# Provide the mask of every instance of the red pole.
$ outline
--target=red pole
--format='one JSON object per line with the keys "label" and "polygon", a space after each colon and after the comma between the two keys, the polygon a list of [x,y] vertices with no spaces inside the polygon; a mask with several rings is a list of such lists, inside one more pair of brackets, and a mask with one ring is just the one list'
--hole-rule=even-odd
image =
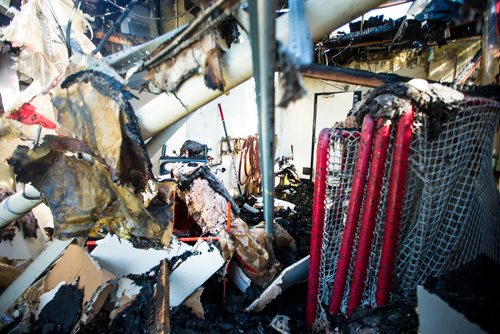
{"label": "red pole", "polygon": [[361,135],[352,188],[347,213],[342,243],[340,250],[330,303],[329,312],[334,315],[338,314],[340,310],[340,306],[344,292],[351,256],[352,247],[359,218],[360,210],[362,204],[364,188],[371,154],[373,134],[374,130],[374,122],[370,115],[366,115],[364,119]]}
{"label": "red pole", "polygon": [[317,159],[315,172],[314,191],[314,200],[312,216],[312,224],[310,250],[310,255],[306,315],[306,323],[311,328],[316,316],[317,298],[319,283],[319,275],[321,251],[325,213],[325,207],[326,183],[328,167],[328,152],[330,145],[330,129],[323,129],[319,135],[317,149]]}
{"label": "red pole", "polygon": [[397,131],[394,144],[391,175],[390,176],[385,227],[379,268],[377,282],[376,299],[377,305],[381,306],[386,305],[389,301],[389,296],[392,284],[395,261],[396,254],[405,195],[406,191],[406,181],[408,169],[408,160],[412,134],[412,127],[414,111],[411,105],[406,113],[402,115],[398,122]]}
{"label": "red pole", "polygon": [[365,204],[362,215],[358,248],[357,250],[350,290],[348,309],[348,315],[352,314],[360,304],[365,285],[368,262],[371,250],[373,235],[383,178],[391,127],[391,121],[381,118],[377,122],[373,147],[373,151],[367,187]]}

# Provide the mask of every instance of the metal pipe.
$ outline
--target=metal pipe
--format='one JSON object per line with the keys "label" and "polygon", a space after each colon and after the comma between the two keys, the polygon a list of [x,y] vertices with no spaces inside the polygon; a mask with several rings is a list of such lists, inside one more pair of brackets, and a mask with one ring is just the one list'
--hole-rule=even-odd
{"label": "metal pipe", "polygon": [[112,25],[109,30],[106,34],[100,41],[96,48],[90,53],[94,55],[100,52],[110,37],[114,32],[117,26],[120,26],[123,21],[128,15],[129,13],[132,9],[138,2],[138,0],[131,0],[118,18],[117,20],[112,22]]}
{"label": "metal pipe", "polygon": [[313,182],[313,175],[312,171],[314,164],[314,148],[316,144],[315,141],[316,128],[317,112],[318,94],[322,94],[320,93],[315,93],[314,96],[313,111],[312,132],[311,148],[310,167],[310,172],[309,181]]}
{"label": "metal pipe", "polygon": [[353,246],[356,229],[358,224],[368,170],[372,147],[374,128],[374,122],[371,116],[367,114],[364,119],[362,129],[358,153],[349,203],[346,218],[343,236],[332,291],[329,310],[330,313],[335,315],[339,313],[342,300],[345,288],[347,276],[351,260],[352,246]]}
{"label": "metal pipe", "polygon": [[277,5],[275,0],[250,0],[249,5],[252,54],[253,73],[255,82],[258,116],[258,134],[260,154],[260,164],[262,175],[262,192],[264,208],[264,218],[266,225],[266,235],[272,237],[274,233],[274,223],[273,219],[274,211],[274,158],[275,102],[274,76],[276,65],[276,38],[275,34],[276,28],[275,13]]}
{"label": "metal pipe", "polygon": [[[166,127],[221,95],[222,91],[209,89],[205,84],[203,74],[199,74],[188,79],[178,90],[175,95],[163,93],[137,110],[142,135],[144,139],[148,139]],[[310,0],[305,3],[306,15],[313,40],[317,40],[337,28],[384,2],[384,0],[360,0],[342,1],[320,0]],[[224,54],[222,61],[222,71],[226,90],[230,90],[248,79],[252,76],[252,68],[250,44],[246,42],[234,44],[228,52]],[[288,32],[288,14],[284,14],[276,20],[277,28],[277,39],[286,44]]]}
{"label": "metal pipe", "polygon": [[370,255],[373,236],[373,232],[375,225],[384,173],[391,128],[391,121],[381,118],[376,122],[376,133],[374,138],[373,151],[368,180],[365,203],[363,210],[359,236],[359,239],[350,288],[350,292],[348,306],[348,315],[352,314],[360,304],[365,285],[368,262]]}
{"label": "metal pipe", "polygon": [[308,285],[306,311],[306,322],[308,327],[312,326],[315,319],[318,300],[317,299],[319,284],[319,274],[321,255],[321,250],[325,213],[325,207],[324,203],[326,195],[326,186],[328,167],[328,152],[330,145],[330,129],[323,129],[319,135],[317,149],[317,160],[315,172],[314,201],[313,202],[312,223],[310,249],[310,259],[308,279]]}
{"label": "metal pipe", "polygon": [[377,281],[376,298],[377,305],[381,306],[386,305],[389,301],[390,292],[392,285],[393,275],[401,222],[406,189],[406,181],[408,169],[408,162],[412,133],[412,128],[414,109],[411,105],[404,115],[399,119],[394,143],[394,147],[392,161],[392,168],[390,176],[384,234],[383,238],[381,255]]}
{"label": "metal pipe", "polygon": [[27,213],[32,209],[42,202],[42,198],[40,192],[31,185],[26,185],[24,190],[10,196],[4,199],[0,204],[0,228],[5,226],[14,220],[22,216]]}

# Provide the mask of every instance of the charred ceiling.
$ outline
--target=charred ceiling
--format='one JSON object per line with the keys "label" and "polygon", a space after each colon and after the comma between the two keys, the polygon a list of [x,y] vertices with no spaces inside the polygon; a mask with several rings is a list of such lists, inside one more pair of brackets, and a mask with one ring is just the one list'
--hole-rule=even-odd
{"label": "charred ceiling", "polygon": [[413,6],[406,15],[398,19],[384,19],[383,15],[375,16],[349,23],[350,33],[342,32],[326,37],[316,45],[316,61],[323,64],[340,65],[348,64],[354,60],[361,61],[387,59],[403,50],[411,51],[418,55],[422,51],[431,46],[436,45],[441,46],[450,41],[479,38],[482,31],[483,17],[476,14],[484,12],[484,1],[466,1],[462,4],[456,1],[446,0],[444,1],[415,1]]}

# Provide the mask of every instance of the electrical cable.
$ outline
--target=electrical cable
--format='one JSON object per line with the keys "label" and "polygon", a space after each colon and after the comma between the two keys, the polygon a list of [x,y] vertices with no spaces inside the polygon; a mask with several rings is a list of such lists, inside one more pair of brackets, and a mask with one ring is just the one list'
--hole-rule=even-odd
{"label": "electrical cable", "polygon": [[[130,16],[148,20],[157,20],[162,21],[171,20],[175,19],[180,18],[188,14],[192,11],[198,6],[194,5],[189,9],[182,14],[174,16],[162,17],[149,17],[133,12],[130,13]],[[105,0],[105,2],[110,4],[114,6],[122,11],[126,9],[123,7],[109,0]]]}
{"label": "electrical cable", "polygon": [[260,167],[260,154],[258,140],[258,135],[252,135],[245,140],[242,146],[240,157],[238,172],[238,182],[245,185],[246,195],[249,195],[259,193],[261,189],[261,183],[262,179]]}

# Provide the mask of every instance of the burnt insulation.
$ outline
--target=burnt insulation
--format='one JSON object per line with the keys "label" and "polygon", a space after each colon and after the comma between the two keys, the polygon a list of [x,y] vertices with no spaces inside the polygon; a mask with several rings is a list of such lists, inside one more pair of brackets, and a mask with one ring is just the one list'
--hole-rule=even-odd
{"label": "burnt insulation", "polygon": [[194,172],[188,175],[179,174],[178,186],[181,191],[185,191],[189,190],[192,184],[195,179],[200,178],[207,180],[210,187],[216,192],[225,198],[231,204],[231,208],[234,214],[239,215],[240,211],[233,199],[219,179],[213,174],[208,166],[204,165],[195,170]]}
{"label": "burnt insulation", "polygon": [[138,98],[125,89],[125,86],[116,79],[111,76],[101,72],[92,70],[84,70],[70,75],[62,82],[61,87],[66,89],[75,84],[80,83],[89,83],[101,94],[109,97],[119,104],[120,110],[120,123],[122,131],[122,141],[120,159],[120,175],[124,181],[132,184],[135,188],[137,193],[144,190],[147,183],[148,179],[155,179],[152,170],[152,165],[140,130],[139,121],[129,101],[133,98]]}
{"label": "burnt insulation", "polygon": [[32,333],[69,333],[80,319],[82,312],[83,290],[78,289],[76,285],[62,285],[56,293],[53,299],[44,306],[39,315],[39,319],[34,324],[32,328]]}
{"label": "burnt insulation", "polygon": [[230,16],[223,20],[219,27],[219,30],[222,38],[227,44],[228,48],[230,48],[233,43],[237,43],[239,42],[239,38],[241,34],[238,28],[238,23],[236,19],[232,16]]}

